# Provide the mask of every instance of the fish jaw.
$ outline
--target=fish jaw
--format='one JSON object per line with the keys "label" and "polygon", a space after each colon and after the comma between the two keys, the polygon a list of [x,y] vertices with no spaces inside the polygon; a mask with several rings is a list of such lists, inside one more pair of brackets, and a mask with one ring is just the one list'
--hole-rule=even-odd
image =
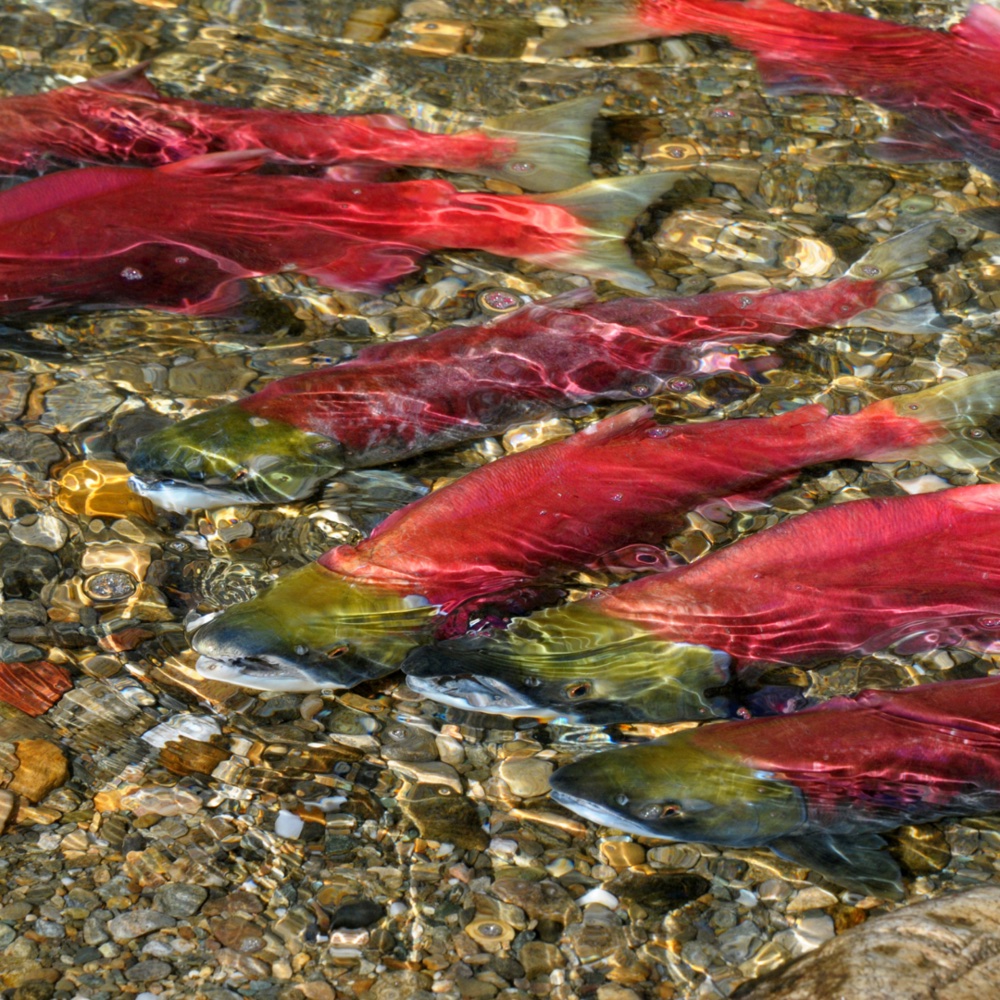
{"label": "fish jaw", "polygon": [[228,505],[234,503],[281,503],[304,497],[343,467],[339,443],[323,435],[300,429],[284,421],[254,414],[236,402],[194,416],[141,438],[127,465],[133,474],[132,489],[164,508],[179,510]]}
{"label": "fish jaw", "polygon": [[604,614],[597,601],[582,601],[512,622],[511,628],[469,635],[415,649],[402,664],[411,688],[433,699],[472,710],[505,714],[560,717],[592,724],[646,721],[700,720],[730,715],[727,700],[705,694],[729,680],[729,655],[713,648],[657,639],[636,625]]}
{"label": "fish jaw", "polygon": [[282,577],[273,587],[249,601],[231,607],[195,627],[190,637],[192,647],[201,657],[197,668],[204,676],[256,690],[291,691],[313,691],[344,688],[385,675],[397,667],[411,647],[421,641],[438,609],[418,595],[408,595],[341,576],[313,562]]}
{"label": "fish jaw", "polygon": [[553,799],[595,822],[638,835],[735,847],[755,846],[798,834],[807,824],[806,802],[800,789],[733,756],[705,750],[697,745],[696,730],[684,730],[648,743],[586,756],[556,771],[550,779]]}
{"label": "fish jaw", "polygon": [[[407,675],[407,685],[416,693],[442,704],[463,710],[516,718],[534,718],[548,720],[559,718],[556,713],[534,704],[513,687],[495,679],[475,677],[428,677]],[[567,721],[578,722],[583,720],[573,717]],[[421,653],[426,647],[418,647],[415,653]]]}

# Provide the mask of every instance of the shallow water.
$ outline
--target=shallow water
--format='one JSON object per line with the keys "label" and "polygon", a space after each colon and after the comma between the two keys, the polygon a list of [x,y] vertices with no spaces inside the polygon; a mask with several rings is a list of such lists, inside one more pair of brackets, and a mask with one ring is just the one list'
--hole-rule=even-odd
{"label": "shallow water", "polygon": [[[123,989],[169,997],[421,996],[684,997],[720,996],[887,907],[820,882],[767,852],[665,844],[599,830],[548,802],[547,773],[584,747],[665,731],[670,727],[601,731],[499,721],[422,703],[396,675],[336,697],[254,694],[197,677],[183,621],[250,596],[279,574],[369,530],[385,514],[460,471],[565,430],[566,417],[380,471],[345,476],[312,501],[275,508],[233,507],[187,516],[158,512],[126,490],[124,461],[139,434],[373,343],[420,334],[479,316],[482,290],[505,287],[526,301],[585,285],[585,280],[477,253],[447,252],[383,297],[328,291],[288,273],[260,280],[235,316],[199,320],[133,309],[10,321],[0,344],[0,663],[47,661],[66,668],[75,686],[37,720],[0,704],[0,786],[41,758],[23,740],[47,740],[63,748],[73,776],[9,823],[0,845],[0,987],[49,982],[57,996],[113,997]],[[151,59],[150,76],[169,93],[212,101],[325,111],[397,111],[425,128],[449,128],[597,90],[607,96],[593,151],[598,175],[693,167],[701,173],[646,216],[632,247],[662,291],[810,287],[841,273],[878,234],[997,200],[996,184],[960,163],[894,166],[864,159],[861,146],[885,128],[884,113],[844,97],[762,98],[751,57],[701,37],[612,49],[585,59],[547,64],[531,56],[536,36],[581,8],[417,0],[398,11],[357,3],[98,2],[10,4],[0,18],[3,92],[32,93]],[[901,336],[857,329],[801,336],[778,349],[784,365],[758,382],[727,372],[656,398],[658,411],[672,417],[763,415],[826,398],[846,413],[872,399],[995,366],[996,237],[974,231],[921,279],[954,325],[941,335]],[[976,481],[903,463],[813,468],[764,509],[715,520],[696,513],[669,548],[686,559],[817,504]],[[901,830],[890,839],[907,869],[910,899],[998,879],[995,824],[984,820]],[[993,660],[954,650],[913,658],[886,653],[784,678],[818,696],[989,673]],[[957,4],[884,4],[873,9],[895,20],[940,27],[959,12]],[[108,929],[122,914],[167,917],[149,931]],[[188,715],[179,741],[158,727]],[[580,426],[606,411],[598,408],[571,417]]]}

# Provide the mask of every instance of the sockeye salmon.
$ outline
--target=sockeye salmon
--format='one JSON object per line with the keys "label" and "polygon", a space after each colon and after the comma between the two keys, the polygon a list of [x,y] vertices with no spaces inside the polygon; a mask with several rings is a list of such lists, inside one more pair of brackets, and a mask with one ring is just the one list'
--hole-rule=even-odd
{"label": "sockeye salmon", "polygon": [[198,314],[222,311],[238,298],[240,280],[294,269],[332,287],[373,292],[416,269],[421,258],[437,248],[471,248],[517,257],[560,269],[609,278],[628,288],[645,288],[650,280],[632,264],[622,238],[638,213],[672,186],[681,175],[662,173],[598,180],[556,195],[510,196],[458,191],[444,180],[368,183],[250,172],[272,158],[266,150],[205,155],[156,168],[94,167],[60,172],[29,181],[0,194],[0,313],[84,305],[142,306]]}
{"label": "sockeye salmon", "polygon": [[635,298],[583,303],[579,293],[533,305],[489,325],[452,327],[424,337],[368,347],[341,364],[280,379],[244,399],[196,415],[143,438],[129,459],[132,489],[163,507],[180,511],[240,502],[283,502],[303,497],[341,469],[376,465],[496,432],[518,421],[593,400],[641,398],[670,388],[677,376],[722,370],[755,371],[766,359],[742,362],[720,346],[729,342],[776,342],[803,328],[861,326],[911,333],[933,331],[940,322],[923,287],[907,289],[886,280],[908,274],[926,263],[937,224],[931,222],[879,243],[843,276],[820,288],[783,292],[718,292],[686,298]]}
{"label": "sockeye salmon", "polygon": [[[903,655],[955,644],[981,650],[1000,640],[1000,555],[993,541],[1000,526],[1000,486],[981,484],[922,495],[860,500],[802,514],[673,571],[626,583],[603,594],[515,620],[507,630],[469,635],[416,651],[404,666],[413,688],[443,702],[512,714],[569,716],[596,722],[682,719],[699,692],[697,666],[710,654],[720,665],[720,674],[771,664],[817,665],[851,654],[864,654],[894,646]],[[970,413],[997,410],[997,401],[981,399],[982,411],[973,401],[979,392],[996,394],[1000,373],[993,372],[941,386],[951,396],[897,399],[899,415],[953,405]],[[697,667],[693,676],[685,673],[688,657]],[[950,449],[928,437],[925,447]]]}
{"label": "sockeye salmon", "polygon": [[[902,691],[867,690],[791,715],[711,724],[676,732],[650,742],[587,756],[556,771],[551,778],[553,799],[595,823],[637,835],[736,848],[762,846],[814,870],[850,890],[894,900],[903,896],[902,875],[878,831],[945,818],[970,817],[1000,811],[1000,677],[991,677],[927,684]],[[992,486],[955,491],[995,490]]]}
{"label": "sockeye salmon", "polygon": [[996,70],[1000,52],[1000,11],[987,5],[973,5],[963,20],[942,32],[850,14],[811,10],[780,0],[638,0],[621,13],[595,19],[591,24],[567,28],[547,40],[539,51],[551,56],[580,48],[655,37],[700,33],[722,36],[755,55],[760,76],[773,94],[826,93],[858,96],[902,115],[907,124],[884,138],[884,156],[904,160],[964,158],[992,176],[1000,178],[1000,85]]}
{"label": "sockeye salmon", "polygon": [[[978,436],[977,421],[1000,406],[1000,371],[873,403],[850,416],[832,415],[819,403],[776,417],[664,426],[643,406],[608,418],[569,438],[500,459],[393,513],[359,546],[339,545],[309,565],[286,574],[269,590],[198,625],[190,638],[205,675],[254,688],[301,691],[348,686],[393,670],[414,645],[463,630],[470,617],[498,616],[549,600],[569,573],[590,567],[663,569],[667,562],[653,544],[680,526],[684,513],[710,499],[773,494],[806,464],[849,458],[876,460],[925,457],[967,467],[996,453],[993,443]],[[699,717],[713,710],[701,692],[724,681],[727,656],[704,647],[680,658],[691,674],[689,712]],[[673,684],[672,700],[685,697]]]}
{"label": "sockeye salmon", "polygon": [[10,173],[42,173],[63,165],[124,163],[151,167],[210,153],[266,148],[288,164],[338,166],[340,179],[369,179],[386,167],[401,165],[474,173],[510,180],[529,191],[554,191],[577,186],[593,179],[588,168],[591,124],[603,102],[603,97],[586,97],[484,122],[479,128],[451,134],[433,134],[408,127],[404,118],[389,114],[336,116],[280,110],[226,107],[161,95],[146,77],[144,64],[78,84],[35,95],[0,98],[0,171]]}

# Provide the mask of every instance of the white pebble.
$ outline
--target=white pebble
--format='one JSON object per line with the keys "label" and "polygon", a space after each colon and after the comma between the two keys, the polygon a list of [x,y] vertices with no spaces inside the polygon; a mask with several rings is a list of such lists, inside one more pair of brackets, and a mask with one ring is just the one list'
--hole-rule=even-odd
{"label": "white pebble", "polygon": [[949,488],[950,484],[946,480],[936,475],[928,474],[906,480],[897,480],[898,485],[911,495],[929,493]]}
{"label": "white pebble", "polygon": [[296,814],[286,810],[279,810],[275,825],[274,831],[277,836],[287,839],[295,839],[299,837],[304,827],[304,820]]}
{"label": "white pebble", "polygon": [[600,904],[610,910],[616,909],[619,904],[618,898],[603,888],[595,887],[584,894],[576,901],[582,906],[586,906],[590,904]]}

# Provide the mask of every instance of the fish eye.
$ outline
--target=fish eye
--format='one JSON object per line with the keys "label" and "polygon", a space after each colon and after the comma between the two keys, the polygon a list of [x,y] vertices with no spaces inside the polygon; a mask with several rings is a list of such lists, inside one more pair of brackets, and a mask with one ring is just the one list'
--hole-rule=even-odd
{"label": "fish eye", "polygon": [[567,685],[564,690],[565,696],[571,700],[582,699],[590,694],[592,689],[590,682],[584,681],[578,681]]}
{"label": "fish eye", "polygon": [[249,469],[242,467],[235,470],[232,476],[234,481],[240,481],[246,478],[249,474]]}

